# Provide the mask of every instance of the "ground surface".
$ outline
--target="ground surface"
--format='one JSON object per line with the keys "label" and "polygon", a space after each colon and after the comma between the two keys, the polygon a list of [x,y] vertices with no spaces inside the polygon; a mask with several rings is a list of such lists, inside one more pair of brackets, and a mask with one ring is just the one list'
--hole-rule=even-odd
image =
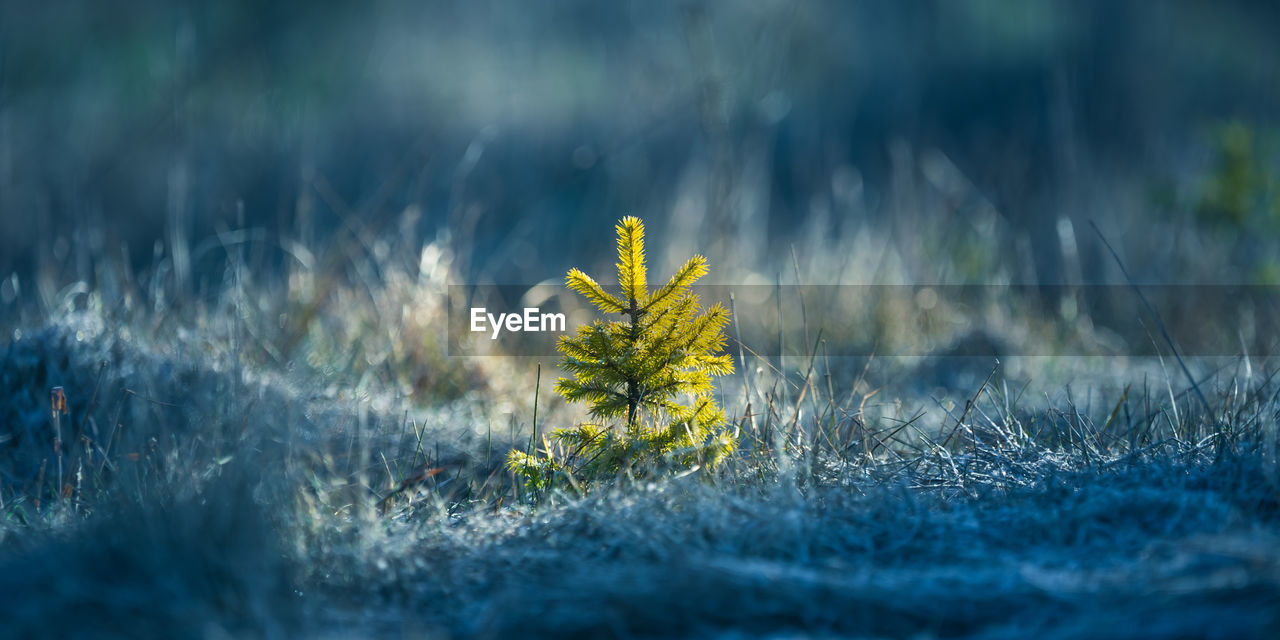
{"label": "ground surface", "polygon": [[[1276,471],[1275,390],[1264,375],[1208,389],[1221,418],[1218,429],[1197,416],[1189,393],[1173,403],[1127,396],[1109,422],[1072,408],[1007,410],[1007,401],[986,392],[965,416],[955,415],[909,439],[902,420],[851,434],[849,451],[871,451],[871,457],[794,449],[789,457],[749,451],[722,470],[627,482],[581,499],[557,495],[533,507],[481,477],[503,445],[460,426],[486,419],[473,397],[413,410],[374,394],[308,393],[299,373],[239,373],[174,346],[166,357],[88,315],[78,315],[12,341],[3,358],[5,518],[0,585],[7,598],[0,636],[393,637],[700,637],[1267,638],[1280,632],[1280,506]],[[63,498],[23,489],[23,478],[52,475],[46,389],[61,381],[73,401],[65,427],[113,450],[63,459],[73,489]],[[410,455],[443,459],[471,452],[470,468],[380,503],[393,478],[407,476]],[[948,442],[942,429],[960,422]],[[102,435],[113,420],[119,433]]]}

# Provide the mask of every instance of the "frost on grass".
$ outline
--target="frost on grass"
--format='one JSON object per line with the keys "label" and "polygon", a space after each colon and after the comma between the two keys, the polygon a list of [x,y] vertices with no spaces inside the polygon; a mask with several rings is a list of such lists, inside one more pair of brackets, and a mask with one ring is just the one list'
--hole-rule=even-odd
{"label": "frost on grass", "polygon": [[504,517],[484,514],[407,526],[357,572],[392,606],[403,607],[447,630],[484,637],[507,637],[513,634],[662,637],[737,632],[753,635],[802,631],[846,637],[902,637],[920,634],[954,637],[1088,637],[1104,630],[1113,637],[1179,637],[1221,634],[1232,637],[1261,637],[1276,629],[1280,584],[1280,555],[1275,552],[1275,501],[1261,488],[1263,470],[1242,459],[1230,462],[1239,483],[1220,483],[1223,470],[1194,454],[1180,463],[1177,452],[1162,452],[1152,459],[1098,471],[1062,472],[1050,466],[1013,490],[975,481],[968,491],[910,488],[923,478],[884,469],[875,481],[849,486],[828,486],[801,493],[780,485],[717,488],[685,479],[623,489],[556,507],[516,525]]}
{"label": "frost on grass", "polygon": [[[727,392],[726,410],[744,445],[720,467],[658,480],[626,480],[582,498],[552,492],[531,506],[500,469],[507,450],[529,432],[524,424],[513,438],[483,393],[431,403],[378,385],[335,389],[314,371],[240,364],[219,350],[217,333],[148,331],[88,310],[60,317],[10,342],[3,353],[0,458],[0,587],[8,598],[0,624],[10,635],[80,637],[157,635],[260,637],[335,637],[422,634],[479,637],[709,636],[956,637],[1272,637],[1280,631],[1280,476],[1277,472],[1277,386],[1260,362],[1251,379],[1217,378],[1204,386],[1216,414],[1203,416],[1185,394],[1114,397],[1091,409],[1064,402],[1020,405],[993,382],[969,406],[922,401],[928,418],[915,419],[915,408],[821,413],[826,395],[806,396],[803,415],[774,395],[757,396],[755,428]],[[69,398],[62,472],[70,493],[57,491],[48,391],[63,385]],[[393,495],[391,489],[423,469],[449,469]]]}

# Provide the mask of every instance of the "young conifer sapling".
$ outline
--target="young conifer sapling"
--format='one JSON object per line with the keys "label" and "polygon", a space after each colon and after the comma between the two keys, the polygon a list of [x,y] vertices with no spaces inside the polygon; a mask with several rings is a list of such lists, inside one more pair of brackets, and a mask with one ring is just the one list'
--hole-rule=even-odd
{"label": "young conifer sapling", "polygon": [[582,490],[612,478],[624,470],[640,472],[660,468],[687,468],[716,465],[734,449],[735,437],[727,430],[725,412],[715,403],[713,378],[733,372],[732,360],[724,351],[724,329],[730,315],[719,303],[703,308],[690,287],[709,271],[706,258],[694,254],[664,285],[649,289],[644,250],[644,225],[638,218],[628,216],[616,225],[619,292],[610,292],[578,268],[568,271],[567,286],[584,297],[603,314],[620,320],[597,320],[560,339],[561,367],[572,375],[558,380],[555,390],[568,400],[589,402],[591,414],[598,422],[553,431],[541,455],[513,449],[507,462],[511,469],[524,476],[527,486],[536,491],[548,490],[559,476],[571,487]]}

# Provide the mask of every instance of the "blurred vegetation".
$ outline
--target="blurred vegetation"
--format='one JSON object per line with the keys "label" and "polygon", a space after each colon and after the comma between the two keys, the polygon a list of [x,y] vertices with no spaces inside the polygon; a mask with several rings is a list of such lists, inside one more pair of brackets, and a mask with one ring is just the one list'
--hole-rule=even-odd
{"label": "blurred vegetation", "polygon": [[1213,160],[1195,208],[1199,220],[1220,236],[1220,241],[1234,248],[1235,262],[1256,284],[1271,285],[1280,284],[1280,260],[1276,256],[1274,240],[1280,232],[1280,147],[1275,128],[1255,127],[1238,120],[1215,124],[1211,129],[1211,145]]}
{"label": "blurred vegetation", "polygon": [[[1057,222],[1105,218],[1120,242],[1139,230],[1168,242],[1134,242],[1131,267],[1153,280],[1177,280],[1182,258],[1150,246],[1187,246],[1156,212],[1123,205],[1160,175],[1194,183],[1198,174],[1220,176],[1205,196],[1205,215],[1239,221],[1261,192],[1240,132],[1218,135],[1223,166],[1204,167],[1202,127],[1235,119],[1260,132],[1274,126],[1280,92],[1273,80],[1278,9],[1268,2],[1097,0],[1082,2],[756,2],[747,7],[701,2],[611,3],[559,0],[535,10],[503,4],[387,0],[371,4],[206,3],[141,0],[120,8],[76,0],[32,7],[11,1],[0,5],[0,273],[25,291],[93,280],[95,263],[122,260],[140,270],[168,260],[174,292],[218,278],[218,263],[189,246],[243,221],[246,227],[309,246],[357,226],[375,235],[393,229],[410,207],[422,212],[407,232],[425,239],[444,232],[464,281],[535,282],[579,263],[594,267],[610,260],[581,229],[624,213],[644,214],[654,231],[682,239],[654,260],[670,269],[696,245],[719,256],[726,280],[772,275],[790,261],[789,245],[826,237],[848,247],[861,232],[881,232],[909,270],[903,278],[1041,282],[1102,281],[1110,277],[1091,242],[1079,241],[1075,256],[1063,251]],[[911,255],[954,254],[954,271],[915,264]],[[821,264],[802,274],[816,282],[835,282],[837,265]],[[918,237],[917,230],[940,226],[934,214],[953,218],[938,239]]]}
{"label": "blurred vegetation", "polygon": [[1275,165],[1276,151],[1274,135],[1266,136],[1241,122],[1236,121],[1216,126],[1213,131],[1214,165],[1206,181],[1204,192],[1196,210],[1206,222],[1235,226],[1250,232],[1275,232],[1280,221],[1280,169]]}

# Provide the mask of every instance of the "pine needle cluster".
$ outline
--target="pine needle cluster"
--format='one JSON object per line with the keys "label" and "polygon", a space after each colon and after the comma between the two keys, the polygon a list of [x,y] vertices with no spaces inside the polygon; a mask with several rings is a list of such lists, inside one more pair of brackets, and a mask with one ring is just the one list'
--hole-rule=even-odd
{"label": "pine needle cluster", "polygon": [[[629,215],[617,224],[619,292],[610,292],[578,268],[568,271],[567,286],[587,299],[604,315],[621,315],[621,321],[598,320],[559,340],[561,367],[572,375],[558,380],[555,390],[568,400],[589,402],[591,415],[600,422],[553,431],[540,456],[513,449],[507,462],[511,469],[524,476],[527,486],[536,491],[548,490],[560,478],[579,492],[624,472],[642,473],[659,468],[690,468],[715,465],[733,450],[737,438],[727,430],[725,414],[715,401],[713,378],[733,372],[731,358],[723,352],[728,312],[718,303],[704,309],[690,287],[709,271],[706,258],[694,254],[662,287],[648,287],[644,248],[644,223]],[[605,424],[618,419],[624,422],[611,428]]]}

